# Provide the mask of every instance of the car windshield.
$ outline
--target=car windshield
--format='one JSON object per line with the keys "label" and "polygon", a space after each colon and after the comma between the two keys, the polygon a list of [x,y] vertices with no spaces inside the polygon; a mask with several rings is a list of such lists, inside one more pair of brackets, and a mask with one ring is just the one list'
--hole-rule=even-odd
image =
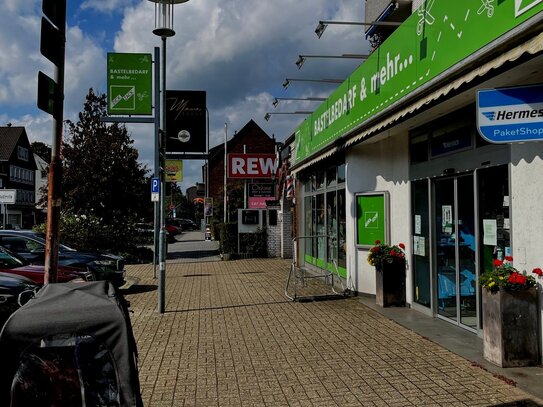
{"label": "car windshield", "polygon": [[28,264],[28,262],[19,256],[11,252],[3,247],[0,247],[0,267],[9,269],[23,266]]}
{"label": "car windshield", "polygon": [[[45,234],[40,233],[36,233],[33,237],[34,239],[45,246],[46,245]],[[70,251],[76,251],[76,250],[63,244],[59,244],[59,251],[67,252]]]}

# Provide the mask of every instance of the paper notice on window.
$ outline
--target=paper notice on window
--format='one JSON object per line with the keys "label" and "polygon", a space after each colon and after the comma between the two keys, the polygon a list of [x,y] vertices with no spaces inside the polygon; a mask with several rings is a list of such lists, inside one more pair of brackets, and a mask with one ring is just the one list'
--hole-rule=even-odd
{"label": "paper notice on window", "polygon": [[510,219],[508,218],[504,218],[503,225],[503,229],[509,230],[510,228]]}
{"label": "paper notice on window", "polygon": [[497,224],[496,219],[483,219],[483,245],[497,246]]}
{"label": "paper notice on window", "polygon": [[421,215],[415,215],[415,219],[414,231],[416,235],[420,235],[422,227],[421,226],[422,221],[421,220]]}
{"label": "paper notice on window", "polygon": [[425,238],[422,236],[413,236],[413,251],[414,255],[421,256],[425,257]]}
{"label": "paper notice on window", "polygon": [[452,234],[452,206],[450,205],[442,205],[442,233],[447,234]]}

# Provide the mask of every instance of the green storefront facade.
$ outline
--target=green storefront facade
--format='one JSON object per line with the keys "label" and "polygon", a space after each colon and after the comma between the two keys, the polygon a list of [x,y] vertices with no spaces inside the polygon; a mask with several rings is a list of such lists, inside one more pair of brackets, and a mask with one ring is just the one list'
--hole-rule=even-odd
{"label": "green storefront facade", "polygon": [[[541,142],[490,144],[477,133],[477,90],[537,85],[543,82],[542,50],[543,2],[506,0],[492,2],[435,0],[423,3],[410,17],[295,130],[292,166],[297,182],[297,200],[301,208],[296,227],[298,236],[334,232],[336,239],[329,245],[307,244],[300,248],[307,264],[326,269],[335,257],[354,291],[370,295],[375,294],[375,272],[365,259],[375,232],[392,244],[405,243],[409,267],[406,280],[407,301],[412,308],[460,326],[482,336],[478,275],[495,259],[506,254],[515,258],[515,267],[528,270],[543,265],[543,255],[535,242],[543,239],[543,217],[534,217],[534,211],[543,196],[532,184],[543,179],[543,147]],[[383,211],[383,230],[365,230],[373,219],[361,217],[361,202]]]}

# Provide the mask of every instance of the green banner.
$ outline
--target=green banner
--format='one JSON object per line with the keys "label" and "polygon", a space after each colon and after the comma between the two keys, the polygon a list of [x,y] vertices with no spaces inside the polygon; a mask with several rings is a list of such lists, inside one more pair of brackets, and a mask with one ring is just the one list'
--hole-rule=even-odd
{"label": "green banner", "polygon": [[356,195],[356,211],[357,237],[356,244],[362,246],[374,246],[376,239],[387,244],[388,234],[388,204],[387,200],[388,196],[386,193],[366,193]]}
{"label": "green banner", "polygon": [[107,53],[107,110],[109,115],[152,115],[152,59],[150,54]]}
{"label": "green banner", "polygon": [[528,19],[543,10],[543,0],[426,0],[368,59],[341,84],[328,99],[324,102],[295,130],[296,152],[296,163],[301,161],[331,144],[335,140],[371,118],[389,106]]}

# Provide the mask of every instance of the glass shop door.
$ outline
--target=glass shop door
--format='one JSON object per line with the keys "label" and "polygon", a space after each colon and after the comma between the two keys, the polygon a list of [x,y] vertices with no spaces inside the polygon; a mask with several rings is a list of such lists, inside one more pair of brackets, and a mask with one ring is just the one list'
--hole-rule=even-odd
{"label": "glass shop door", "polygon": [[437,313],[439,317],[472,330],[477,330],[476,273],[476,257],[474,179],[473,174],[435,180],[434,184],[435,258],[437,305]]}

